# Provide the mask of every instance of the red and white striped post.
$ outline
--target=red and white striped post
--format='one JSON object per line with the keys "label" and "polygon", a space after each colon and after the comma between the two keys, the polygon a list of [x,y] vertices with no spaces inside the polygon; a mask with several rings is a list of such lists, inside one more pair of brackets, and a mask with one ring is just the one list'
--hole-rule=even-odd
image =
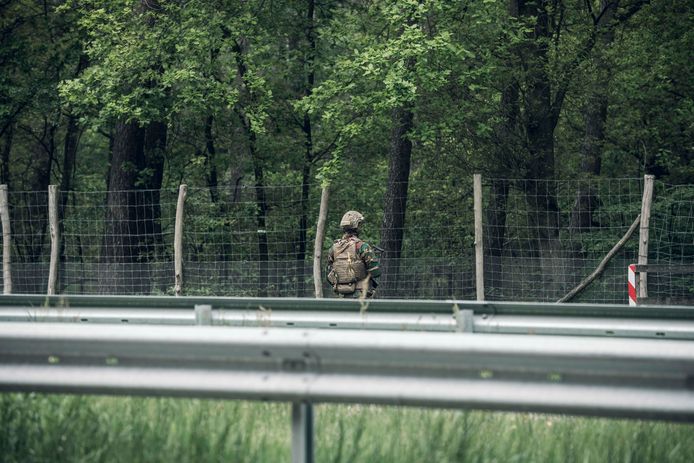
{"label": "red and white striped post", "polygon": [[637,306],[636,277],[636,264],[630,264],[628,267],[628,290],[629,306]]}

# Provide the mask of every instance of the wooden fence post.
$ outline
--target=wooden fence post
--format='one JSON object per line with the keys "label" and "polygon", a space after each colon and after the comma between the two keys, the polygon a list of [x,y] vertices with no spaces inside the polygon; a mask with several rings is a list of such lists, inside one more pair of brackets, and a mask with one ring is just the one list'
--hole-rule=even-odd
{"label": "wooden fence post", "polygon": [[322,281],[322,270],[321,266],[322,254],[322,249],[325,233],[325,225],[327,217],[329,194],[329,186],[322,187],[319,214],[316,229],[316,235],[314,245],[314,251],[313,270],[315,297],[318,298],[323,298]]}
{"label": "wooden fence post", "polygon": [[183,231],[184,213],[185,201],[187,193],[187,185],[181,184],[179,187],[179,191],[176,212],[174,236],[175,285],[174,288],[176,297],[182,295],[183,273],[182,265],[183,253]]}
{"label": "wooden fence post", "polygon": [[2,224],[3,234],[3,294],[12,294],[11,261],[11,233],[8,194],[8,190],[7,185],[0,185],[0,219]]}
{"label": "wooden fence post", "polygon": [[484,292],[484,258],[483,235],[482,210],[482,191],[481,174],[474,174],[473,181],[474,203],[474,218],[475,240],[476,293],[478,301],[484,301],[485,297]]}
{"label": "wooden fence post", "polygon": [[[653,194],[654,180],[654,175],[644,175],[644,188],[642,202],[640,225],[638,260],[638,265],[647,265],[648,261],[648,252],[649,230],[650,214]],[[638,299],[648,297],[647,288],[647,271],[639,272]]]}
{"label": "wooden fence post", "polygon": [[47,287],[47,295],[56,295],[56,287],[58,275],[59,255],[59,239],[58,216],[58,185],[49,185],[48,194],[49,230],[50,228],[51,247],[48,282]]}

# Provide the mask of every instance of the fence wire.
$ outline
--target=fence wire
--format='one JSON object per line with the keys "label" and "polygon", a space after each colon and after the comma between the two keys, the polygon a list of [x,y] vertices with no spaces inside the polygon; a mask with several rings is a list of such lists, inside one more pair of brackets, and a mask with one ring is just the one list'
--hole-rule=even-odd
{"label": "fence wire", "polygon": [[[485,182],[485,288],[488,299],[499,300],[557,301],[596,269],[604,257],[622,237],[640,213],[642,194],[642,181],[637,179],[581,180],[557,181],[494,179]],[[608,264],[602,275],[574,300],[607,303],[627,303],[626,282],[626,269],[629,263],[636,263],[638,254],[638,232]]]}
{"label": "fence wire", "polygon": [[[541,180],[483,179],[485,298],[489,300],[557,301],[592,272],[640,214],[643,180],[635,179],[546,181]],[[219,188],[189,188],[185,206],[183,250],[184,295],[309,297],[313,296],[313,247],[320,196],[320,185],[268,185],[261,187],[241,183]],[[61,240],[58,291],[65,294],[173,294],[174,278],[173,240],[178,189],[109,192],[60,192]],[[400,256],[381,255],[383,267],[390,275],[387,286],[379,289],[378,297],[440,299],[475,299],[474,222],[472,178],[459,180],[456,184],[444,185],[414,175],[406,189],[407,197],[393,199],[406,203]],[[13,293],[42,293],[46,292],[50,246],[46,192],[10,192]],[[694,186],[671,186],[656,182],[650,229],[649,265],[684,268],[694,266]],[[374,245],[381,245],[386,182],[374,183],[357,187],[335,188],[331,193],[323,256],[334,239],[340,238],[339,220],[346,210],[359,210],[367,218],[361,238]],[[573,300],[580,302],[627,303],[626,267],[638,259],[638,231],[607,265],[605,272]],[[649,272],[649,299],[659,303],[691,304],[694,299],[693,273]],[[324,292],[329,298],[331,291],[324,281]]]}
{"label": "fence wire", "polygon": [[694,304],[694,187],[690,185],[686,186],[673,186],[656,182],[655,189],[655,198],[651,215],[649,243],[649,265],[653,263],[666,268],[659,271],[648,273],[648,283],[649,299],[668,304]]}
{"label": "fence wire", "polygon": [[12,288],[14,293],[45,293],[47,289],[50,243],[50,236],[48,230],[48,213],[47,204],[48,192],[16,191],[8,191],[8,201],[10,209],[10,225],[12,245]]}
{"label": "fence wire", "polygon": [[66,192],[66,203],[62,221],[62,241],[60,275],[61,292],[68,294],[165,294],[170,286],[173,272],[173,235],[177,194],[175,190],[156,190],[115,191],[109,192]]}

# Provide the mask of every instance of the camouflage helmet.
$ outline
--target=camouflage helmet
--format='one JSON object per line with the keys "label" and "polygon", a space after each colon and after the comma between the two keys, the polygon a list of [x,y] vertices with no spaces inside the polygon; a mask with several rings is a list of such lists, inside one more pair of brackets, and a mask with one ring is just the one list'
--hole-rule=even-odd
{"label": "camouflage helmet", "polygon": [[357,230],[364,221],[364,216],[360,213],[356,211],[347,211],[343,216],[340,222],[340,227],[343,229],[350,229]]}

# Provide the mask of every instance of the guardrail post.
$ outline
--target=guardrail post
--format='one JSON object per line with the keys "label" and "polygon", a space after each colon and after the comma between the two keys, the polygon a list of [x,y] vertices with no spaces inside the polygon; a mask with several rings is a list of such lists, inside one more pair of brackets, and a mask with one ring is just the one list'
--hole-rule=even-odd
{"label": "guardrail post", "polygon": [[196,325],[212,325],[212,305],[201,304],[203,305],[195,305],[195,319]]}
{"label": "guardrail post", "polygon": [[455,331],[470,333],[474,332],[474,314],[473,310],[467,309],[461,311],[456,303],[453,307],[454,316],[457,326],[457,330]]}
{"label": "guardrail post", "polygon": [[312,404],[303,402],[294,402],[292,405],[292,463],[313,463],[313,408]]}

